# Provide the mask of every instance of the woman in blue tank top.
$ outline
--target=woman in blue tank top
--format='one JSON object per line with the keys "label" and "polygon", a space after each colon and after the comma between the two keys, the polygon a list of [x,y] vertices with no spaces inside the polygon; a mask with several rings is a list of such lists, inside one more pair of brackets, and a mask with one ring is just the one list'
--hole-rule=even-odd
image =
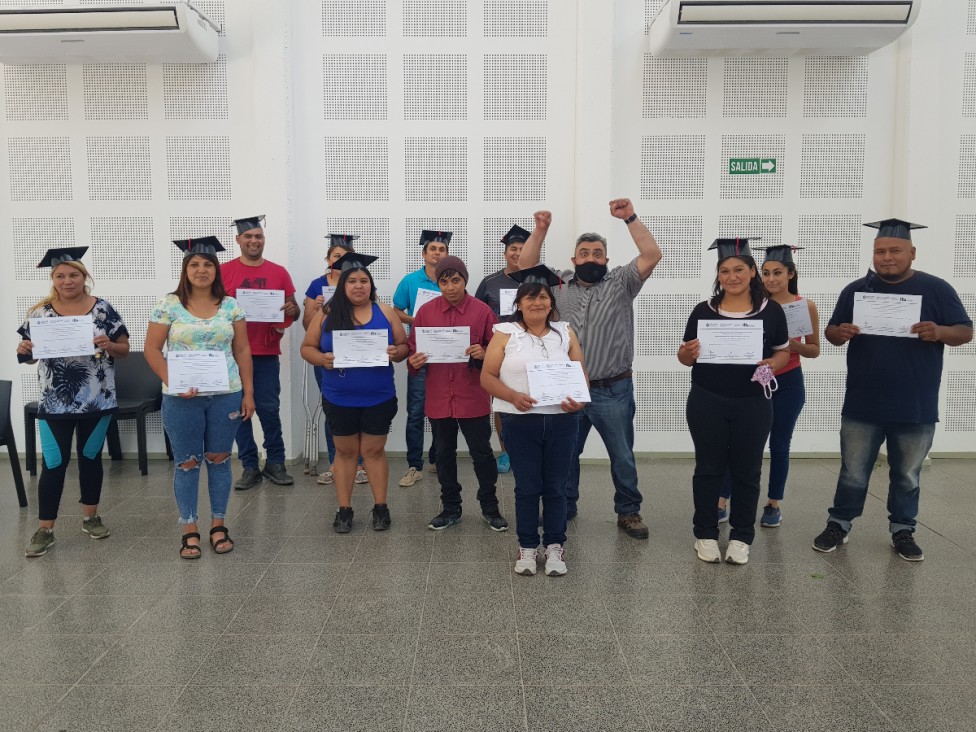
{"label": "woman in blue tank top", "polygon": [[[400,362],[408,355],[407,338],[399,319],[390,307],[377,301],[375,285],[367,268],[377,257],[348,253],[332,265],[342,272],[327,312],[318,312],[310,323],[301,348],[302,357],[310,364],[324,368],[322,383],[323,407],[327,422],[335,440],[336,456],[333,467],[338,505],[334,526],[336,533],[349,533],[352,528],[353,513],[351,500],[358,458],[361,454],[369,476],[375,504],[372,513],[373,530],[387,530],[392,522],[386,501],[389,470],[385,447],[391,423],[397,412],[397,403],[392,362]],[[385,331],[385,355],[369,343],[369,332],[358,333],[352,343],[349,331]]]}

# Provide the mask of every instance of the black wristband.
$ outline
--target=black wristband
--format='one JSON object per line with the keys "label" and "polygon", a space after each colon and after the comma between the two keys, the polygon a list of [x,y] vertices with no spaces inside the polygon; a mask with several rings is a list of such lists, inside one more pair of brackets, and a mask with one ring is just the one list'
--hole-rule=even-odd
{"label": "black wristband", "polygon": [[637,220],[638,216],[635,212],[634,214],[624,220],[624,224],[628,225],[632,223],[636,220]]}

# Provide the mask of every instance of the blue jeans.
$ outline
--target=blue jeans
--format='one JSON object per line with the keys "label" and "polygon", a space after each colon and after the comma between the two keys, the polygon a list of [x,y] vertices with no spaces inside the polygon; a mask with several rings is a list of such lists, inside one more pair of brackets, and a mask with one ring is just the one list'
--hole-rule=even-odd
{"label": "blue jeans", "polygon": [[889,473],[888,508],[890,529],[892,533],[907,529],[914,533],[920,493],[919,478],[923,461],[933,443],[935,424],[869,422],[843,417],[840,430],[842,465],[832,507],[828,510],[829,520],[839,524],[843,530],[850,532],[853,519],[862,514],[872,471],[882,443],[887,442]]}
{"label": "blue jeans", "polygon": [[[278,356],[252,356],[253,370],[253,384],[256,415],[260,421],[264,436],[263,445],[266,457],[266,464],[285,464],[285,450],[279,413],[280,405],[280,365]],[[239,458],[245,469],[258,469],[257,447],[253,435],[252,421],[242,421],[236,438]]]}
{"label": "blue jeans", "polygon": [[[206,461],[208,484],[212,519],[222,519],[226,516],[232,482],[230,458],[217,463],[206,458],[206,454],[230,453],[239,427],[242,423],[240,412],[243,392],[218,395],[203,395],[188,399],[173,395],[164,395],[162,409],[164,427],[171,443],[175,462],[174,490],[182,524],[195,523],[198,517],[198,488],[201,462]],[[192,467],[184,468],[182,464],[191,460],[196,462]]]}
{"label": "blue jeans", "polygon": [[576,516],[579,493],[580,471],[580,456],[584,450],[586,439],[591,427],[595,427],[603,440],[610,459],[611,474],[615,489],[614,502],[616,514],[636,513],[640,511],[642,496],[638,488],[638,479],[635,459],[633,454],[635,404],[632,378],[625,378],[606,387],[591,388],[591,402],[579,414],[578,432],[575,451],[572,457],[566,491],[568,517]]}
{"label": "blue jeans", "polygon": [[570,465],[575,449],[579,418],[579,414],[533,414],[519,415],[502,413],[503,435],[515,477],[516,528],[520,547],[535,548],[539,546],[538,526],[540,499],[543,507],[543,544],[565,544],[567,520],[565,493]]}
{"label": "blue jeans", "polygon": [[[425,411],[426,377],[426,369],[422,369],[418,374],[408,373],[407,390],[407,407],[406,444],[408,465],[421,471],[423,467],[424,427]],[[436,440],[432,439],[428,457],[430,464],[436,464]]]}

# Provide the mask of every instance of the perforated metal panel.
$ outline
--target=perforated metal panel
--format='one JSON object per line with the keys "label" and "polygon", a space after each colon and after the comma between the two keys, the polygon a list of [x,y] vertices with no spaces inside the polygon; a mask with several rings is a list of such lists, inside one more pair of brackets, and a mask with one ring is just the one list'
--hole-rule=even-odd
{"label": "perforated metal panel", "polygon": [[[162,436],[163,432],[163,425],[161,412],[155,412],[146,416],[146,430],[147,436]],[[118,424],[120,438],[130,437],[135,438],[137,431],[136,420],[122,420]],[[130,449],[134,451],[136,449],[134,438],[131,445],[122,444],[124,452]]]}
{"label": "perforated metal panel", "polygon": [[17,282],[34,281],[49,281],[50,269],[38,269],[36,265],[40,262],[48,248],[75,245],[74,219],[67,218],[18,217],[11,219],[11,237],[8,251],[12,256],[14,267],[14,276]]}
{"label": "perforated metal panel", "polygon": [[[976,356],[976,341],[970,341],[970,343],[957,347],[946,349],[946,354],[950,356]],[[976,317],[976,294],[970,293],[959,293],[960,299],[967,313],[971,319]],[[976,428],[976,421],[972,424]]]}
{"label": "perforated metal panel", "polygon": [[467,56],[463,54],[403,54],[403,69],[404,120],[467,120]]}
{"label": "perforated metal panel", "polygon": [[227,25],[224,0],[192,0],[192,4],[212,21],[220,28],[218,35],[221,37],[226,37]]}
{"label": "perforated metal panel", "polygon": [[962,113],[963,117],[970,118],[976,117],[976,53],[966,53],[964,63]]}
{"label": "perforated metal panel", "polygon": [[324,54],[323,59],[323,118],[327,120],[387,120],[387,58],[385,54]]}
{"label": "perforated metal panel", "polygon": [[[390,260],[391,245],[390,238],[390,220],[386,218],[326,218],[322,229],[324,233],[345,233],[357,235],[361,237],[353,243],[356,252],[379,257],[369,268],[374,280],[390,280],[391,265]],[[329,244],[327,237],[322,239],[321,246],[323,260],[327,251]],[[325,266],[323,261],[323,271]]]}
{"label": "perforated metal panel", "polygon": [[230,138],[226,136],[166,136],[167,181],[169,200],[230,200],[232,195],[230,156]]}
{"label": "perforated metal panel", "polygon": [[806,402],[797,422],[796,431],[803,432],[839,432],[846,380],[846,371],[821,371],[805,370],[804,375]]}
{"label": "perforated metal panel", "polygon": [[[677,350],[683,339],[688,317],[696,305],[705,298],[696,294],[656,294],[652,295],[639,295],[635,302],[635,321],[646,326],[635,328],[635,356],[660,356],[675,357]],[[654,327],[646,327],[652,323]]]}
{"label": "perforated metal panel", "polygon": [[976,198],[976,134],[961,135],[960,142],[958,184],[958,198]]}
{"label": "perforated metal panel", "polygon": [[654,135],[641,137],[641,163],[640,182],[642,199],[701,199],[704,194],[705,154],[705,135]]}
{"label": "perforated metal panel", "polygon": [[545,54],[485,54],[484,59],[484,118],[489,121],[506,120],[546,121],[547,116],[548,78],[547,58]]}
{"label": "perforated metal panel", "polygon": [[457,37],[462,38],[467,36],[467,2],[463,0],[403,0],[403,37]]}
{"label": "perforated metal panel", "polygon": [[685,406],[691,382],[690,369],[669,371],[634,371],[634,386],[636,409],[634,424],[636,432],[687,432],[687,424],[685,416]]}
{"label": "perforated metal panel", "polygon": [[943,429],[948,432],[956,431],[971,432],[976,424],[976,371],[947,371],[945,378],[946,393],[948,397],[946,409],[942,422]]}
{"label": "perforated metal panel", "polygon": [[338,201],[348,200],[357,201],[389,201],[389,187],[388,168],[389,162],[388,139],[384,137],[326,137],[324,141],[324,194],[327,199]]}
{"label": "perforated metal panel", "polygon": [[[89,252],[93,275],[99,280],[143,280],[154,279],[156,275],[156,243],[154,237],[152,217],[92,217],[90,225],[92,247]],[[121,260],[125,262],[124,267],[119,265]]]}
{"label": "perforated metal panel", "polygon": [[89,200],[130,200],[149,201],[152,196],[151,174],[150,137],[86,137],[88,181]]}
{"label": "perforated metal panel", "polygon": [[404,141],[405,171],[405,200],[410,201],[467,201],[467,137],[444,137],[407,137]]}
{"label": "perforated metal panel", "polygon": [[809,258],[804,257],[803,274],[810,277],[855,279],[864,275],[861,264],[861,244],[864,219],[859,215],[843,214],[839,215],[800,215],[798,222],[797,245],[808,248],[817,254]]}
{"label": "perforated metal panel", "polygon": [[170,217],[169,222],[169,233],[167,237],[170,262],[169,270],[171,279],[179,280],[183,258],[183,254],[171,241],[199,238],[205,236],[217,236],[221,243],[225,247],[225,251],[217,254],[218,260],[222,263],[229,261],[239,256],[238,248],[234,238],[234,229],[229,226],[229,217]]}
{"label": "perforated metal panel", "polygon": [[685,278],[697,278],[701,276],[704,258],[705,243],[703,237],[701,216],[649,216],[641,219],[667,254],[655,269],[655,276],[662,279]]}
{"label": "perforated metal panel", "polygon": [[[439,231],[451,231],[453,235],[449,247],[449,254],[458,257],[467,264],[469,255],[468,218],[406,218],[405,223],[405,233],[406,241],[404,245],[406,256],[405,271],[408,273],[416,270],[423,266],[422,249],[419,243],[422,230]],[[468,291],[473,294],[476,283]]]}
{"label": "perforated metal panel", "polygon": [[642,115],[644,119],[655,118],[673,119],[688,118],[702,118],[706,117],[707,99],[707,58],[656,58],[645,52],[643,61],[642,102]]}
{"label": "perforated metal panel", "polygon": [[806,134],[802,136],[800,183],[800,198],[818,198],[859,199],[863,197],[864,181],[864,159],[866,138],[865,134]]}
{"label": "perforated metal panel", "polygon": [[69,119],[66,66],[48,65],[2,66],[3,73],[6,114],[7,121],[65,121]]}
{"label": "perforated metal panel", "polygon": [[762,239],[754,245],[754,253],[758,262],[762,261],[763,255],[759,248],[783,244],[782,237],[783,220],[781,215],[723,215],[719,217],[718,230],[715,238],[724,237],[728,238],[743,237],[758,237]]}
{"label": "perforated metal panel", "polygon": [[756,117],[763,118],[784,118],[787,114],[788,87],[787,82],[789,62],[786,58],[725,58],[723,68],[723,117],[730,118]]}
{"label": "perforated metal panel", "polygon": [[486,0],[484,7],[484,37],[508,37],[540,38],[548,36],[548,0]]}
{"label": "perforated metal panel", "polygon": [[40,400],[40,389],[35,367],[27,367],[26,371],[21,373],[20,378],[22,401],[22,406],[31,402]]}
{"label": "perforated metal panel", "polygon": [[[509,217],[493,218],[486,218],[483,223],[482,258],[482,265],[485,276],[493,273],[503,268],[506,264],[504,256],[505,245],[501,243],[501,239],[513,224],[520,226],[530,232],[534,229],[534,219],[530,216],[513,218]],[[546,263],[545,250],[544,244],[539,261]]]}
{"label": "perforated metal panel", "polygon": [[322,11],[322,37],[386,37],[386,0],[323,0],[321,7]]}
{"label": "perforated metal panel", "polygon": [[969,0],[967,18],[966,31],[967,35],[976,35],[976,0]]}
{"label": "perforated metal panel", "polygon": [[144,351],[145,336],[152,310],[163,293],[147,295],[119,295],[105,296],[122,317],[130,334],[130,348],[134,351]]}
{"label": "perforated metal panel", "polygon": [[869,69],[868,57],[809,57],[804,59],[803,116],[809,118],[863,118],[867,116]]}
{"label": "perforated metal panel", "polygon": [[546,200],[547,158],[547,139],[541,137],[486,137],[484,141],[484,201],[515,201],[538,202]]}
{"label": "perforated metal panel", "polygon": [[953,275],[957,277],[976,277],[976,215],[957,215],[955,221],[955,228],[953,264]]}
{"label": "perforated metal panel", "polygon": [[[28,312],[43,298],[48,295],[50,287],[41,287],[36,294],[25,296],[16,296],[15,303],[17,314],[16,320],[18,328],[26,319]],[[48,273],[51,270],[43,270]]]}
{"label": "perforated metal panel", "polygon": [[146,65],[142,64],[90,64],[82,66],[84,114],[86,120],[148,120],[148,94]]}
{"label": "perforated metal panel", "polygon": [[[838,300],[840,288],[832,292],[820,292],[810,293],[805,290],[805,275],[809,275],[811,269],[810,265],[822,256],[818,253],[811,256],[797,265],[798,275],[798,286],[801,296],[810,300],[815,304],[819,317],[820,353],[821,357],[836,356],[846,356],[846,346],[834,346],[822,336]],[[801,256],[804,252],[798,252]],[[812,260],[809,264],[807,259]]]}
{"label": "perforated metal panel", "polygon": [[665,0],[644,0],[644,19],[645,35],[646,35],[649,27],[663,5]]}
{"label": "perforated metal panel", "polygon": [[207,64],[162,64],[164,115],[165,119],[178,120],[225,120],[229,118],[228,105],[227,68],[226,55],[220,55],[215,62]]}
{"label": "perforated metal panel", "polygon": [[[768,199],[782,198],[784,189],[784,172],[787,165],[785,150],[785,135],[772,134],[768,135],[722,135],[721,152],[720,197],[724,199],[743,199],[747,198]],[[776,172],[772,173],[731,175],[729,171],[729,158],[772,158],[776,160]]]}
{"label": "perforated metal panel", "polygon": [[71,201],[73,196],[70,150],[70,141],[68,137],[10,137],[7,141],[10,195],[11,201]]}

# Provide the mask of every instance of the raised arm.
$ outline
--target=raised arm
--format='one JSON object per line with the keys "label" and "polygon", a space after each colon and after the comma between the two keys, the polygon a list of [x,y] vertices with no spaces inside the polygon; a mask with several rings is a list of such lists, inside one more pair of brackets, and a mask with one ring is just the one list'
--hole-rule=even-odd
{"label": "raised arm", "polygon": [[539,264],[541,255],[541,249],[547,235],[552,219],[552,214],[548,211],[538,211],[534,213],[535,227],[527,240],[524,244],[519,257],[519,269],[528,269]]}
{"label": "raised arm", "polygon": [[609,201],[611,216],[625,221],[632,238],[638,250],[637,266],[642,280],[647,280],[662,257],[661,251],[654,237],[642,222],[636,216],[632,202],[626,198]]}

